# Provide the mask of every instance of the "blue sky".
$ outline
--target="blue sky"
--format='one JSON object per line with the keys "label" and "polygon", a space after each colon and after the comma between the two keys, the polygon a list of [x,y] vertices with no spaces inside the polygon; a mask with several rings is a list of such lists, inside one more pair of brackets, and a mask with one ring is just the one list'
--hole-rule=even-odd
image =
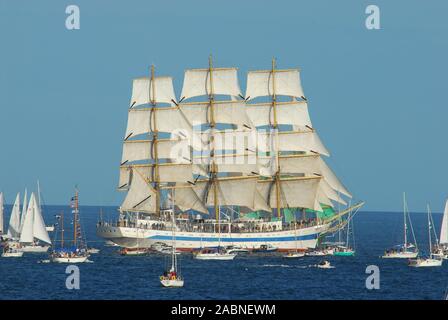
{"label": "blue sky", "polygon": [[[444,199],[448,194],[448,151],[446,147],[448,53],[448,2],[444,1],[269,1],[50,1],[0,1],[0,190],[4,191],[8,202],[12,202],[17,191],[34,188],[36,179],[40,179],[45,201],[49,204],[67,204],[75,183],[80,187],[82,204],[114,205],[119,203],[122,195],[115,191],[132,78],[144,75],[153,62],[160,74],[174,75],[176,88],[179,95],[185,68],[206,67],[208,55],[213,54],[216,66],[236,66],[240,68],[240,84],[245,88],[245,71],[269,67],[272,56],[278,57],[278,68],[300,67],[313,123],[332,155],[328,161],[357,199],[366,200],[366,210],[401,210],[401,191],[407,191],[411,210],[424,210],[426,202],[431,202],[434,211],[441,211]],[[79,5],[81,13],[81,30],[68,31],[65,27],[65,7],[71,4]],[[366,30],[364,23],[368,4],[377,4],[381,11],[381,30]]]}

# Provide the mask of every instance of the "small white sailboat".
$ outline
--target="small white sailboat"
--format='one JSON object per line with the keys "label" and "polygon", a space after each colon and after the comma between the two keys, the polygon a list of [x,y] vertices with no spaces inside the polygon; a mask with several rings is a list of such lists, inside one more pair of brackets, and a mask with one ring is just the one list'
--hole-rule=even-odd
{"label": "small white sailboat", "polygon": [[239,246],[233,245],[228,245],[230,246],[226,246],[225,248],[228,253],[248,253],[251,252],[247,249]]}
{"label": "small white sailboat", "polygon": [[215,248],[210,248],[204,248],[194,255],[194,258],[198,260],[232,260],[236,257],[237,253],[230,253],[225,250],[226,249],[221,247]]}
{"label": "small white sailboat", "polygon": [[4,196],[2,192],[0,192],[0,236],[2,237],[4,233],[4,228],[3,230],[4,224]]}
{"label": "small white sailboat", "polygon": [[98,254],[100,251],[100,249],[94,248],[88,248],[87,251],[89,254]]}
{"label": "small white sailboat", "polygon": [[[354,235],[353,226],[351,229],[351,221],[352,217],[350,213],[347,219],[346,237],[345,242],[342,242],[342,244],[335,246],[333,249],[332,255],[337,256],[354,256],[355,254],[355,250],[353,249],[355,245]],[[350,245],[350,235],[352,235],[353,239],[352,241],[352,245]],[[341,241],[341,230],[339,230],[339,238]]]}
{"label": "small white sailboat", "polygon": [[127,256],[134,256],[145,255],[149,253],[150,252],[148,248],[126,248],[126,247],[119,250],[120,255]]}
{"label": "small white sailboat", "polygon": [[415,259],[410,259],[408,265],[411,267],[435,267],[442,266],[443,259],[428,258],[425,258],[419,257]]}
{"label": "small white sailboat", "polygon": [[50,254],[50,261],[58,263],[82,263],[88,261],[89,254],[85,245],[85,241],[83,241],[82,236],[81,227],[79,217],[79,200],[78,191],[77,189],[75,195],[72,199],[71,207],[74,209],[72,210],[73,216],[73,246],[68,248],[64,247],[64,215],[65,214],[61,213],[59,226],[61,233],[61,247],[53,250]]}
{"label": "small white sailboat", "polygon": [[18,193],[15,200],[11,213],[9,223],[7,234],[7,237],[8,241],[18,241],[20,237],[20,193]]}
{"label": "small white sailboat", "polygon": [[[41,195],[40,188],[40,184],[38,179],[37,184],[37,198],[36,200],[40,210],[43,214],[42,205]],[[55,224],[46,226],[46,231],[49,232],[54,232],[55,228]],[[26,205],[26,189],[25,191],[25,194],[24,209]]]}
{"label": "small white sailboat", "polygon": [[[42,253],[47,252],[51,244],[51,241],[45,227],[45,224],[39,207],[36,201],[34,193],[31,194],[31,195],[29,204],[24,218],[23,219],[23,224],[19,240],[21,244],[21,251],[29,253]],[[41,241],[47,244],[41,244],[40,241]]]}
{"label": "small white sailboat", "polygon": [[303,252],[291,251],[289,252],[282,257],[286,258],[300,258],[305,256],[305,253]]}
{"label": "small white sailboat", "polygon": [[409,266],[414,267],[433,267],[442,266],[443,261],[444,260],[440,257],[435,256],[432,252],[433,251],[432,244],[432,238],[431,233],[434,232],[433,229],[432,217],[430,209],[428,204],[427,208],[428,216],[428,224],[429,246],[429,250],[430,254],[428,258],[417,257],[416,259],[410,259],[409,262]]}
{"label": "small white sailboat", "polygon": [[433,255],[444,259],[448,259],[448,199],[445,204],[445,207],[442,220],[440,232],[440,238],[441,239],[437,240],[437,236],[435,233],[436,241],[436,245],[434,246],[432,251]]}
{"label": "small white sailboat", "polygon": [[[7,236],[8,240],[4,242],[2,253],[2,258],[20,258],[24,254],[20,250],[20,246],[18,242],[13,240],[11,235]],[[3,232],[4,202],[3,193],[0,193],[0,234],[3,238],[4,230]],[[15,201],[11,215],[14,225],[16,218],[16,213],[18,206],[19,208],[20,197],[18,194]]]}
{"label": "small white sailboat", "polygon": [[[167,247],[165,248],[164,248],[159,251],[161,254],[165,254],[170,255],[172,254],[172,249],[171,247]],[[181,252],[177,250],[176,251],[175,249],[174,254],[179,255],[181,254]]]}
{"label": "small white sailboat", "polygon": [[278,248],[270,244],[262,244],[257,248],[253,248],[252,251],[254,253],[263,253],[274,252],[278,251]]}
{"label": "small white sailboat", "polygon": [[106,240],[104,244],[104,246],[108,246],[109,247],[113,246],[117,247],[120,246],[110,240]]}
{"label": "small white sailboat", "polygon": [[332,266],[330,262],[326,260],[322,260],[317,266],[317,268],[326,269],[331,269],[335,267],[333,266]]}
{"label": "small white sailboat", "polygon": [[174,209],[173,207],[172,216],[172,236],[171,259],[171,266],[170,270],[166,272],[160,277],[160,281],[163,287],[184,287],[184,280],[179,271],[178,266],[176,250],[176,245],[175,230],[176,228],[174,214]]}
{"label": "small white sailboat", "polygon": [[21,257],[23,256],[23,252],[19,249],[13,247],[5,246],[3,249],[2,255],[0,256],[5,257]]}
{"label": "small white sailboat", "polygon": [[221,246],[221,227],[220,220],[221,222],[220,213],[220,209],[218,206],[218,233],[219,231],[218,240],[218,246],[217,248],[213,247],[210,247],[202,248],[198,253],[194,254],[194,258],[198,260],[221,260],[225,261],[232,260],[236,257],[237,254],[235,252],[229,253],[225,248]]}
{"label": "small white sailboat", "polygon": [[409,218],[409,223],[414,243],[416,243],[415,236],[407,205],[405,193],[403,193],[403,205],[404,227],[404,245],[398,245],[393,248],[387,250],[381,258],[397,258],[412,259],[417,257],[419,252],[417,246],[412,243],[408,243],[407,232],[408,234],[408,226],[407,222]]}
{"label": "small white sailboat", "polygon": [[323,250],[311,250],[313,251],[309,251],[304,254],[307,256],[313,257],[320,256],[324,256],[329,255]]}

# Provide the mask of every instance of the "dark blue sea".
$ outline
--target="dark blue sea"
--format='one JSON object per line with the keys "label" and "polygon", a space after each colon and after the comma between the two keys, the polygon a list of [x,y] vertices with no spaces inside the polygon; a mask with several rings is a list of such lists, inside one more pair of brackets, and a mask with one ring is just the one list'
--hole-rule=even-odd
{"label": "dark blue sea", "polygon": [[[206,299],[390,299],[442,299],[448,284],[448,260],[440,268],[408,268],[406,261],[379,259],[384,249],[403,242],[402,213],[370,212],[359,212],[354,219],[356,257],[328,257],[335,269],[320,269],[313,267],[321,259],[309,257],[292,260],[273,255],[263,257],[252,255],[237,256],[234,261],[196,261],[188,254],[181,256],[181,270],[185,279],[185,288],[175,289],[161,288],[158,279],[168,262],[167,256],[156,255],[133,257],[119,256],[116,247],[107,247],[95,234],[95,225],[98,219],[100,207],[80,207],[82,224],[91,246],[101,249],[101,253],[90,256],[93,263],[80,264],[80,290],[66,288],[66,264],[37,263],[48,257],[44,254],[25,254],[23,258],[0,258],[0,299]],[[428,251],[427,218],[425,213],[410,213],[421,250]],[[380,271],[380,290],[366,290],[366,268],[370,265],[377,265]],[[55,222],[54,216],[64,210],[67,216],[71,209],[61,206],[45,206],[44,212],[47,225]],[[113,207],[102,207],[104,219],[112,218],[117,209]],[[434,213],[434,219],[438,231],[441,220],[441,214]],[[7,213],[6,222],[11,208],[7,206]]]}

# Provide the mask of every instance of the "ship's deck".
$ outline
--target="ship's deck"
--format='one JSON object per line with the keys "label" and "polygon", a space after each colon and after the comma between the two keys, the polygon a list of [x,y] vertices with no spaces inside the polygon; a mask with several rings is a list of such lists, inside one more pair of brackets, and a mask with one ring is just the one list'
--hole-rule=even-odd
{"label": "ship's deck", "polygon": [[[215,223],[203,223],[191,221],[176,222],[176,232],[205,232],[238,233],[255,233],[259,232],[261,233],[294,230],[298,230],[320,225],[322,224],[316,219],[307,219],[305,220],[299,220],[296,222],[284,223],[280,225],[278,224],[270,224],[265,221],[263,222],[254,222],[236,221],[234,222],[224,221],[219,224]],[[122,221],[110,222],[106,222],[102,221],[98,223],[98,226],[137,228],[145,230],[158,230],[171,231],[172,229],[170,222],[166,221],[146,223],[138,223],[126,220],[120,220]]]}

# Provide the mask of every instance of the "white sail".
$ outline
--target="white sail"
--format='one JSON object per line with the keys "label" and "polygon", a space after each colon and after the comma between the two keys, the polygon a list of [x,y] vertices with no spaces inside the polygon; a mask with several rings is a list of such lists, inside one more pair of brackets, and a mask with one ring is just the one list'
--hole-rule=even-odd
{"label": "white sail", "polygon": [[[313,154],[307,154],[303,155],[288,155],[280,156],[278,163],[280,167],[282,174],[290,174],[294,175],[296,174],[311,175],[316,173],[320,175],[319,155]],[[263,176],[271,176],[275,175],[278,170],[277,165],[277,160],[275,156],[261,156],[258,158],[259,168],[259,174]]]}
{"label": "white sail", "polygon": [[448,244],[448,201],[447,199],[445,206],[442,222],[440,236],[440,244]]}
{"label": "white sail", "polygon": [[36,205],[35,196],[32,192],[28,206],[27,211],[25,215],[19,241],[22,243],[32,243],[34,240],[33,232],[34,222],[34,212]]}
{"label": "white sail", "polygon": [[191,209],[200,212],[207,214],[208,212],[207,208],[204,205],[201,200],[198,196],[194,191],[191,185],[177,185],[175,188],[175,205],[182,211],[186,211]]}
{"label": "white sail", "polygon": [[[300,127],[312,127],[312,125],[308,111],[308,106],[306,101],[295,101],[291,102],[282,102],[276,104],[276,119],[278,125],[292,125]],[[273,125],[274,123],[274,113],[272,109],[272,103],[261,103],[259,104],[247,104],[246,108],[248,116],[252,123],[255,127]]]}
{"label": "white sail", "polygon": [[173,104],[172,101],[176,101],[173,85],[171,77],[155,77],[153,84],[151,79],[147,77],[142,77],[133,80],[132,96],[130,104],[131,106],[135,106],[143,104],[147,104],[151,102],[166,103]]}
{"label": "white sail", "polygon": [[[131,184],[128,192],[121,206],[121,210],[126,211],[132,211],[147,212],[151,213],[156,211],[156,195],[155,191],[143,178],[138,172],[134,172]],[[129,170],[133,170],[132,168]]]}
{"label": "white sail", "polygon": [[[317,193],[317,195],[315,203],[315,208],[319,208],[321,204],[327,205],[333,207],[333,203],[332,202],[322,187],[322,183],[324,182],[323,178],[319,184],[319,187]],[[323,210],[321,209],[316,210],[322,212]]]}
{"label": "white sail", "polygon": [[[318,195],[318,190],[320,178],[308,178],[304,179],[298,178],[282,178],[280,183],[279,198],[279,207],[282,208],[295,207],[306,208],[320,211],[321,209],[316,200]],[[258,189],[263,198],[269,204],[271,208],[277,208],[277,197],[276,182],[270,179],[260,180],[258,184]]]}
{"label": "white sail", "polygon": [[190,143],[189,139],[158,139],[156,144],[150,140],[130,140],[124,141],[123,146],[122,163],[144,160],[155,160],[155,148],[157,148],[157,155],[158,159],[170,159],[171,162],[180,163],[191,162],[191,158]]}
{"label": "white sail", "polygon": [[[225,130],[219,131],[215,130],[213,133],[213,147],[216,151],[220,150],[232,151],[237,154],[242,154],[248,152],[256,153],[257,144],[257,134],[255,130]],[[212,147],[211,140],[212,134],[211,130],[207,130],[198,133],[193,136],[194,139],[193,144],[194,149],[202,152],[203,153],[209,153]]]}
{"label": "white sail", "polygon": [[267,203],[265,199],[262,195],[259,190],[259,189],[258,185],[257,187],[254,198],[254,210],[256,211],[260,210],[262,211],[271,212],[272,210],[272,209]]}
{"label": "white sail", "polygon": [[4,226],[4,197],[2,192],[0,192],[0,234],[3,234],[4,230],[3,228]]}
{"label": "white sail", "polygon": [[201,165],[197,167],[202,169],[202,172],[194,172],[195,174],[199,174],[203,176],[208,176],[208,174],[204,175],[202,167],[204,168],[214,162],[218,172],[223,173],[241,173],[245,175],[250,175],[258,172],[257,159],[255,154],[230,154],[220,154],[214,155],[213,159],[209,156],[195,156],[193,159],[195,164]]}
{"label": "white sail", "polygon": [[[193,165],[190,163],[183,164],[179,163],[162,163],[158,165],[159,181],[163,183],[174,182],[181,182],[185,183],[193,180],[193,171],[199,173],[204,173],[206,172],[197,165]],[[140,174],[150,181],[154,182],[153,175],[153,171],[155,175],[155,164],[138,164],[140,165],[126,166],[121,166],[120,168],[119,189],[125,189],[129,188],[132,179],[134,174],[132,174],[130,169],[138,170]]]}
{"label": "white sail", "polygon": [[[253,71],[248,72],[247,81],[246,98],[253,99],[262,96],[271,96],[275,93],[277,95],[296,97],[303,97],[304,95],[300,80],[299,70],[295,69],[288,70],[275,70],[275,74],[273,75],[271,70]],[[275,88],[273,87],[275,82]]]}
{"label": "white sail", "polygon": [[351,199],[352,195],[351,194],[340,181],[330,168],[328,166],[322,158],[319,158],[320,166],[321,173],[330,186],[332,188],[337,192],[343,194]]}
{"label": "white sail", "polygon": [[278,132],[278,145],[276,145],[275,133],[268,131],[260,131],[257,137],[258,141],[257,146],[259,152],[267,152],[276,150],[282,152],[312,151],[326,156],[330,156],[329,152],[323,144],[315,131],[294,131]]}
{"label": "white sail", "polygon": [[157,128],[154,128],[151,119],[151,109],[147,108],[137,109],[133,108],[129,109],[128,116],[128,120],[125,138],[128,139],[135,136],[149,133],[156,129],[160,132],[172,133],[174,131],[182,131],[190,133],[192,127],[191,125],[178,107],[170,107],[166,108],[156,108],[154,112],[156,113],[156,120]]}
{"label": "white sail", "polygon": [[[330,186],[324,176],[320,183],[319,188],[323,193],[324,196],[328,199],[330,199],[338,203],[343,205],[347,205],[347,202],[341,197],[340,193],[339,193]],[[333,207],[333,203],[326,201],[327,202],[320,201],[320,202]]]}
{"label": "white sail", "polygon": [[35,199],[34,209],[33,228],[33,237],[46,243],[51,244],[51,240],[50,240],[42,214],[40,206]]}
{"label": "white sail", "polygon": [[15,200],[12,210],[9,222],[9,226],[8,229],[7,234],[9,238],[18,239],[20,236],[20,193],[18,193]]}
{"label": "white sail", "polygon": [[[211,95],[211,79],[209,69],[191,69],[185,71],[183,86],[181,95],[181,99],[188,99],[192,97]],[[236,68],[213,68],[212,72],[213,94],[218,95],[228,95],[236,97],[241,95],[241,91],[239,86]]]}
{"label": "white sail", "polygon": [[26,216],[27,206],[27,189],[25,189],[25,191],[24,196],[22,209],[20,221],[20,230],[22,230],[24,220],[25,214]]}
{"label": "white sail", "polygon": [[[224,178],[217,178],[214,183],[217,183],[217,203],[221,206],[233,206],[231,205],[246,207],[253,209],[256,207],[255,202],[255,194],[258,177],[245,177],[243,178],[239,177],[233,178],[228,177]],[[202,202],[208,206],[214,206],[214,199],[213,184],[209,184],[209,180],[197,181],[193,188],[198,195]]]}
{"label": "white sail", "polygon": [[215,123],[231,124],[236,125],[241,128],[247,127],[251,127],[252,125],[251,121],[245,111],[245,101],[217,101],[213,103],[213,115],[209,102],[184,103],[180,104],[180,108],[187,119],[193,126],[210,123],[213,117]]}

